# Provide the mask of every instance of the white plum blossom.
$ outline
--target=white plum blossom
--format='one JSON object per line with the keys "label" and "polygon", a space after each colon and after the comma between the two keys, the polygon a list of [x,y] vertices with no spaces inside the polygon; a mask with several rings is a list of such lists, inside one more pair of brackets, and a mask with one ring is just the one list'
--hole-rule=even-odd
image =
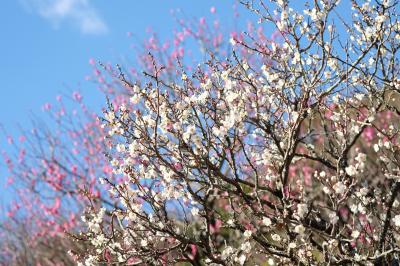
{"label": "white plum blossom", "polygon": [[273,240],[277,242],[279,242],[281,240],[281,236],[277,234],[273,234],[272,237]]}
{"label": "white plum blossom", "polygon": [[252,234],[251,230],[246,230],[243,234],[244,237],[246,238],[250,238]]}
{"label": "white plum blossom", "polygon": [[263,225],[267,226],[267,227],[271,226],[272,222],[270,218],[266,217],[264,217],[262,221]]}
{"label": "white plum blossom", "polygon": [[192,215],[194,216],[198,216],[199,214],[199,209],[195,207],[194,206],[191,210]]}
{"label": "white plum blossom", "polygon": [[360,232],[356,230],[355,230],[351,233],[351,237],[354,239],[356,239],[360,236]]}
{"label": "white plum blossom", "polygon": [[352,165],[351,165],[347,167],[346,166],[345,170],[347,174],[351,176],[355,176],[357,173],[357,172],[356,168]]}
{"label": "white plum blossom", "polygon": [[400,227],[400,215],[396,215],[393,219],[393,221],[396,227]]}
{"label": "white plum blossom", "polygon": [[297,213],[300,218],[304,218],[304,217],[308,212],[309,211],[308,208],[307,204],[298,204],[297,207]]}
{"label": "white plum blossom", "polygon": [[295,232],[298,234],[303,235],[305,231],[305,230],[304,226],[300,224],[300,225],[295,226],[294,231]]}
{"label": "white plum blossom", "polygon": [[344,183],[339,181],[339,182],[336,183],[333,187],[334,191],[338,194],[343,194],[347,188],[344,184]]}

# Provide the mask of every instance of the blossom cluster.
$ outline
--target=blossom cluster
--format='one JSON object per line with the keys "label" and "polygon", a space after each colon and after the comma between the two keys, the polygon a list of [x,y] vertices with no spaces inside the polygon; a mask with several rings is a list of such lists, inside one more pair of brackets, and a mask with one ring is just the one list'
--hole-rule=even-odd
{"label": "blossom cluster", "polygon": [[[110,102],[102,120],[112,146],[108,155],[116,175],[121,176],[121,182],[115,183],[104,176],[104,182],[120,204],[107,218],[109,222],[100,228],[91,226],[80,235],[95,243],[109,243],[91,251],[87,261],[88,266],[93,261],[158,264],[184,261],[214,265],[256,264],[266,261],[270,264],[320,264],[381,263],[394,261],[398,252],[400,217],[398,195],[400,190],[398,154],[400,150],[398,138],[398,92],[400,85],[398,74],[399,22],[395,3],[366,1],[362,5],[352,0],[352,29],[344,22],[341,28],[332,21],[340,1],[320,1],[302,11],[290,7],[286,0],[270,4],[261,1],[258,6],[249,2],[242,3],[259,16],[260,22],[275,26],[281,42],[241,38],[232,37],[233,55],[226,60],[210,55],[210,60],[190,71],[179,64],[176,70],[181,75],[172,81],[163,74],[164,68],[154,60],[151,68],[144,73],[148,81],[132,83],[121,77],[131,90],[131,101],[116,107]],[[343,47],[343,40],[349,44]]]}

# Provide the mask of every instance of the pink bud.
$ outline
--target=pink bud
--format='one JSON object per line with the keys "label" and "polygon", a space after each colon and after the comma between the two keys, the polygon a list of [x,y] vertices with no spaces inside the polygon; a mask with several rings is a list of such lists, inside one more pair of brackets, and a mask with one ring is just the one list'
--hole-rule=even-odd
{"label": "pink bud", "polygon": [[197,253],[197,246],[192,244],[190,245],[191,251],[191,252],[190,256],[192,260],[194,259]]}
{"label": "pink bud", "polygon": [[51,108],[51,104],[49,103],[45,103],[43,106],[43,110],[45,111],[49,111]]}
{"label": "pink bud", "polygon": [[182,164],[178,162],[174,164],[175,169],[178,171],[182,170]]}
{"label": "pink bud", "polygon": [[78,102],[81,102],[82,98],[83,98],[81,94],[79,92],[75,91],[74,91],[72,95],[73,99]]}

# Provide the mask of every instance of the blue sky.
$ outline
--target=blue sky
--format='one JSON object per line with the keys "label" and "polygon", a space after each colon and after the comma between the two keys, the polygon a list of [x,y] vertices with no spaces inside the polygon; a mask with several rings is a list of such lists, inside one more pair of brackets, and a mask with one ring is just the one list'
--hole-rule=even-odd
{"label": "blue sky", "polygon": [[0,43],[1,62],[0,67],[0,89],[1,93],[0,116],[0,122],[7,127],[19,122],[25,125],[29,111],[39,111],[42,104],[48,101],[53,101],[57,93],[80,89],[83,93],[93,97],[94,91],[92,84],[84,81],[84,76],[90,73],[89,58],[105,61],[110,60],[118,64],[119,58],[133,52],[129,47],[133,40],[126,37],[126,33],[130,31],[140,40],[146,36],[145,30],[149,26],[155,31],[167,35],[172,31],[175,25],[174,20],[169,13],[171,9],[181,8],[189,16],[210,16],[210,7],[215,5],[220,13],[231,13],[231,8],[233,1],[216,1],[204,0],[200,1],[156,0],[137,1],[123,0],[112,2],[105,0],[18,0],[4,2],[0,11],[0,31],[2,35]]}
{"label": "blue sky", "polygon": [[[179,9],[188,17],[211,17],[210,7],[215,6],[219,17],[229,22],[233,22],[232,0],[222,1],[203,0],[199,1],[171,0],[148,0],[144,1],[122,0],[118,1],[98,0],[18,0],[14,1],[4,1],[0,10],[0,53],[1,57],[0,72],[0,123],[11,135],[18,136],[18,125],[26,129],[30,128],[31,113],[44,117],[42,107],[45,102],[56,102],[55,97],[60,94],[69,94],[78,89],[84,96],[85,100],[92,108],[100,110],[106,101],[92,83],[85,80],[85,76],[91,73],[91,67],[88,63],[90,58],[107,62],[119,63],[125,57],[133,54],[133,50],[129,48],[131,44],[143,40],[147,35],[145,29],[149,28],[163,36],[170,36],[176,24],[169,11]],[[7,174],[3,165],[0,165],[0,187],[2,190]],[[0,210],[10,198],[8,193],[0,193]],[[8,149],[5,139],[0,135],[0,150]],[[127,38],[127,32],[132,32],[134,38]]]}

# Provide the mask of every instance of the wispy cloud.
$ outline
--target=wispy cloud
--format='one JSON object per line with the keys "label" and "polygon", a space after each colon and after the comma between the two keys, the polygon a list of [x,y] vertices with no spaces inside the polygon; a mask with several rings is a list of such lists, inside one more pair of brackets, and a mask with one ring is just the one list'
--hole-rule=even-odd
{"label": "wispy cloud", "polygon": [[22,0],[22,3],[31,11],[47,19],[55,28],[59,28],[64,23],[69,23],[75,26],[84,34],[103,34],[108,32],[108,28],[106,24],[99,15],[95,8],[91,5],[89,0]]}

